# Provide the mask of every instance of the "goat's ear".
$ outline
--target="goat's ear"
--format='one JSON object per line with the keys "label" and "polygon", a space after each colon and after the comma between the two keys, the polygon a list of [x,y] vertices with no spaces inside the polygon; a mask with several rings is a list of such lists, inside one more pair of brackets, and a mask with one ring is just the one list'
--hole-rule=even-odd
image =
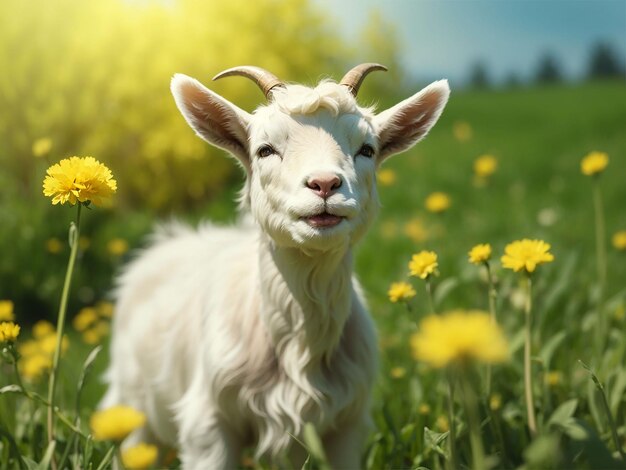
{"label": "goat's ear", "polygon": [[247,170],[250,169],[247,128],[250,120],[250,115],[225,99],[205,87],[195,79],[182,74],[175,74],[171,82],[171,90],[178,107],[187,122],[201,138],[212,144],[228,151],[238,158]]}
{"label": "goat's ear", "polygon": [[378,131],[380,148],[379,155],[379,163],[390,156],[409,149],[426,135],[439,118],[448,99],[450,91],[447,80],[441,80],[431,84],[416,94],[379,114],[375,118],[375,125]]}

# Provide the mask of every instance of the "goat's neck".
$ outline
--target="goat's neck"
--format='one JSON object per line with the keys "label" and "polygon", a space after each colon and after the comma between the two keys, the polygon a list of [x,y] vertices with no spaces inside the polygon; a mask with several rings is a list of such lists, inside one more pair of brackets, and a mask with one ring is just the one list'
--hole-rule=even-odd
{"label": "goat's neck", "polygon": [[270,239],[262,239],[260,253],[260,270],[262,297],[262,315],[277,355],[284,357],[287,350],[291,350],[289,356],[300,358],[294,367],[310,369],[330,360],[334,351],[339,343],[344,325],[351,309],[352,289],[351,281],[352,269],[352,255],[348,246],[338,250],[312,254],[293,248],[276,246]]}

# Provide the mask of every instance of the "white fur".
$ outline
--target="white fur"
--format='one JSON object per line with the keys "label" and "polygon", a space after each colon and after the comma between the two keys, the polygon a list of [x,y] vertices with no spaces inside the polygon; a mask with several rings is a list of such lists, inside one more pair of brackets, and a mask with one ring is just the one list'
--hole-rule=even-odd
{"label": "white fur", "polygon": [[[172,81],[172,91],[184,117],[202,138],[233,153],[248,172],[242,195],[243,212],[252,214],[251,222],[228,228],[206,225],[197,230],[173,225],[160,230],[151,246],[131,263],[119,280],[109,375],[110,386],[101,406],[124,403],[140,409],[149,417],[146,428],[132,436],[127,444],[143,439],[178,448],[186,469],[236,468],[242,447],[252,444],[257,458],[297,467],[307,455],[293,437],[301,439],[304,423],[313,422],[334,468],[358,468],[363,443],[369,430],[369,400],[377,366],[376,339],[372,322],[365,308],[361,290],[352,273],[352,248],[370,225],[378,209],[374,171],[387,155],[406,149],[423,137],[437,120],[448,97],[447,82],[438,82],[380,115],[359,106],[347,89],[327,80],[313,89],[293,84],[275,91],[271,102],[250,115],[189,77],[178,75]],[[343,183],[326,200],[306,185],[313,177],[335,174]],[[307,218],[325,212],[344,217],[335,227],[317,227]],[[277,152],[262,158],[256,155],[259,148],[269,143]],[[372,159],[358,153],[364,143],[376,149]]]}

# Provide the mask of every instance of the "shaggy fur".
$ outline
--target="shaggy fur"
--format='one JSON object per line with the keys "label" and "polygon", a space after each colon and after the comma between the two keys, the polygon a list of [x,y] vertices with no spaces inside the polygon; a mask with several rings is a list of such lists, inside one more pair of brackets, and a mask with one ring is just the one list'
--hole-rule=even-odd
{"label": "shaggy fur", "polygon": [[[406,149],[423,137],[437,120],[449,95],[446,82],[436,82],[407,100],[377,115],[370,109],[360,108],[346,88],[325,80],[314,89],[292,84],[275,92],[270,103],[249,114],[190,78],[178,75],[172,80],[172,91],[182,114],[199,136],[236,156],[248,174],[241,198],[245,221],[231,228],[206,225],[197,230],[174,225],[163,228],[119,278],[108,390],[101,407],[122,403],[141,409],[149,418],[146,428],[130,437],[126,445],[142,440],[177,448],[186,469],[236,468],[242,447],[253,445],[256,457],[298,468],[307,454],[292,437],[300,438],[305,422],[314,423],[333,468],[359,468],[362,446],[369,429],[369,398],[377,367],[376,336],[357,281],[353,277],[352,247],[372,223],[379,206],[374,171],[387,156]],[[323,197],[311,182],[331,176],[338,178],[340,185]],[[335,226],[318,226],[311,221],[323,213],[342,218]],[[259,150],[270,144],[273,153],[261,157]],[[374,149],[374,157],[361,152],[365,144]]]}

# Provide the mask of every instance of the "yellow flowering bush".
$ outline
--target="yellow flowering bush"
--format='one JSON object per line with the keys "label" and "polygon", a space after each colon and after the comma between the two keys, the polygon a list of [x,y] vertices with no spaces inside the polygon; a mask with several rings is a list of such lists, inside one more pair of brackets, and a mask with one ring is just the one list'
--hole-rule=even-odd
{"label": "yellow flowering bush", "polygon": [[444,212],[450,208],[451,204],[451,200],[449,196],[445,193],[441,192],[434,192],[427,196],[425,203],[425,207],[429,212],[436,213],[440,213]]}
{"label": "yellow flowering bush", "polygon": [[603,172],[607,166],[609,162],[608,154],[601,152],[595,151],[591,152],[584,157],[581,162],[581,171],[584,175],[591,176],[599,174]]}
{"label": "yellow flowering bush", "polygon": [[396,303],[401,301],[405,301],[409,300],[414,297],[416,293],[410,283],[404,282],[396,282],[392,283],[388,291],[388,296],[391,302]]}
{"label": "yellow flowering bush", "polygon": [[491,257],[492,252],[492,248],[490,244],[478,244],[471,249],[468,254],[470,262],[474,264],[481,264],[487,262]]}
{"label": "yellow flowering bush", "polygon": [[135,446],[125,449],[122,453],[122,462],[125,468],[129,470],[142,470],[147,468],[154,464],[158,456],[158,450],[156,446],[144,443],[141,443]]}
{"label": "yellow flowering bush", "polygon": [[537,265],[554,261],[554,256],[549,251],[551,247],[549,244],[541,240],[522,239],[508,244],[505,248],[505,253],[501,258],[503,268],[511,269],[518,272],[523,270],[528,273],[532,273],[536,269]]}
{"label": "yellow flowering bush", "polygon": [[421,321],[418,332],[412,335],[410,342],[413,356],[416,360],[423,361],[436,368],[442,368],[452,364],[468,361],[475,361],[491,364],[503,362],[509,357],[508,343],[500,327],[493,321],[488,313],[475,310],[466,311],[456,310],[440,315],[430,315]]}
{"label": "yellow flowering bush", "polygon": [[437,256],[436,252],[423,250],[423,251],[413,255],[409,263],[409,269],[410,275],[424,279],[425,279],[432,275],[436,275],[438,264]]}
{"label": "yellow flowering bush", "polygon": [[0,300],[0,321],[14,321],[15,317],[13,309],[14,309],[14,305],[12,301],[8,300]]}
{"label": "yellow flowering bush", "polygon": [[49,168],[43,183],[43,194],[52,199],[52,204],[71,204],[92,202],[96,205],[101,205],[117,191],[117,184],[108,168],[93,157],[78,157],[74,156],[63,160]]}
{"label": "yellow flowering bush", "polygon": [[118,405],[107,409],[95,412],[90,419],[90,427],[94,440],[106,440],[120,442],[128,436],[133,431],[141,427],[145,424],[146,418],[144,414],[130,407],[122,405]]}
{"label": "yellow flowering bush", "polygon": [[14,342],[17,338],[20,332],[20,326],[12,322],[2,322],[0,325],[0,342]]}

